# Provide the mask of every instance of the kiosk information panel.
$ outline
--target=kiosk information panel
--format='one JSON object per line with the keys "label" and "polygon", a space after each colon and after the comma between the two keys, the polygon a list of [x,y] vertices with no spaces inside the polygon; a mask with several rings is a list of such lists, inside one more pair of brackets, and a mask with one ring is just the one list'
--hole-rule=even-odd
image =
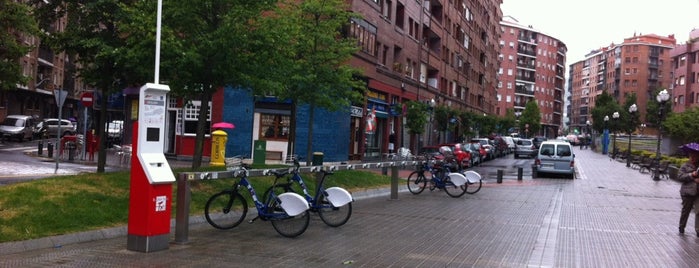
{"label": "kiosk information panel", "polygon": [[127,245],[127,249],[142,252],[152,252],[167,249],[169,245],[169,238],[171,214],[172,187],[175,177],[163,152],[164,144],[163,145],[164,136],[167,96],[169,89],[168,85],[150,84],[141,87],[139,98],[138,120],[134,122],[130,192],[130,200]]}

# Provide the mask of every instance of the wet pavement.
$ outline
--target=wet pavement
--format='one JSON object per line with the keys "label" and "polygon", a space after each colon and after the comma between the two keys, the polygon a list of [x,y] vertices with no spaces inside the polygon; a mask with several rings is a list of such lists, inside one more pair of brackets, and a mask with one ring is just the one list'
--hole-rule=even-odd
{"label": "wet pavement", "polygon": [[[327,227],[313,214],[308,231],[296,238],[285,238],[276,233],[269,222],[259,221],[224,231],[211,228],[196,211],[191,214],[188,243],[174,243],[174,230],[169,249],[150,253],[133,252],[126,249],[126,227],[120,227],[40,239],[0,244],[0,267],[83,267],[88,266],[111,267],[696,267],[699,262],[699,239],[694,231],[689,229],[685,235],[678,234],[677,226],[681,205],[678,183],[670,180],[653,181],[650,176],[626,167],[624,162],[612,161],[607,156],[579,149],[576,153],[577,179],[549,178],[532,179],[528,171],[521,181],[512,175],[505,176],[502,183],[496,183],[495,171],[507,160],[494,160],[479,168],[485,179],[485,186],[476,194],[453,198],[438,190],[413,195],[405,190],[402,182],[397,199],[389,199],[389,189],[354,192],[353,215],[347,224],[337,228]],[[694,217],[690,217],[688,226],[693,226]],[[515,160],[525,166],[528,160]]]}

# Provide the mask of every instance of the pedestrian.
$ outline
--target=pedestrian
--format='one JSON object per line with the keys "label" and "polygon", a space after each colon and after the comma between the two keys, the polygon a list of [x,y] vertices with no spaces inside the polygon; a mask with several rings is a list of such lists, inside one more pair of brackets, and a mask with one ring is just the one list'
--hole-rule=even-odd
{"label": "pedestrian", "polygon": [[695,224],[694,228],[697,235],[699,238],[699,199],[697,194],[699,185],[699,173],[697,169],[699,165],[699,143],[687,143],[679,148],[689,155],[689,160],[681,166],[678,175],[677,180],[682,183],[680,190],[680,193],[682,201],[682,207],[679,225],[679,233],[683,235],[690,212],[694,206],[695,209]]}
{"label": "pedestrian", "polygon": [[388,138],[389,140],[388,149],[391,154],[393,153],[396,141],[396,139],[394,131],[392,129],[391,133]]}

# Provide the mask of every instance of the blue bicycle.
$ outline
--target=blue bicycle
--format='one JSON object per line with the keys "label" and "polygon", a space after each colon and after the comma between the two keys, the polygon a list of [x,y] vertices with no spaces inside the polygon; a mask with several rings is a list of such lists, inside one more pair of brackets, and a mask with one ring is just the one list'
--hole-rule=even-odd
{"label": "blue bicycle", "polygon": [[248,211],[248,205],[246,199],[238,192],[242,188],[247,189],[255,205],[258,215],[253,219],[248,222],[253,223],[258,218],[264,221],[270,221],[275,230],[284,237],[295,237],[304,233],[309,224],[310,216],[308,212],[309,206],[307,201],[301,196],[295,193],[284,193],[277,195],[273,192],[261,201],[258,198],[254,189],[247,178],[248,175],[247,168],[244,166],[234,172],[236,178],[240,175],[240,179],[230,188],[217,193],[210,197],[205,206],[205,217],[208,223],[214,227],[220,229],[230,229],[239,225],[244,219]]}
{"label": "blue bicycle", "polygon": [[[416,171],[412,172],[408,177],[407,182],[408,190],[414,194],[419,194],[424,191],[428,183],[430,183],[429,187],[431,191],[435,189],[444,189],[448,196],[456,198],[463,196],[466,192],[467,188],[467,180],[464,175],[455,172],[451,173],[452,166],[446,162],[437,162],[430,166],[430,161],[426,160],[421,162]],[[426,172],[429,172],[430,177],[426,177]]]}
{"label": "blue bicycle", "polygon": [[323,184],[328,176],[334,172],[321,169],[322,176],[321,177],[314,195],[311,195],[299,172],[300,165],[298,160],[294,159],[294,168],[290,170],[274,170],[269,172],[276,177],[275,181],[279,178],[291,174],[286,183],[275,184],[268,189],[262,197],[268,196],[274,192],[296,192],[291,185],[298,184],[301,188],[301,190],[310,207],[311,211],[316,212],[325,224],[332,227],[337,227],[345,224],[350,218],[352,211],[352,197],[350,193],[344,189],[339,187],[331,187],[326,189]]}

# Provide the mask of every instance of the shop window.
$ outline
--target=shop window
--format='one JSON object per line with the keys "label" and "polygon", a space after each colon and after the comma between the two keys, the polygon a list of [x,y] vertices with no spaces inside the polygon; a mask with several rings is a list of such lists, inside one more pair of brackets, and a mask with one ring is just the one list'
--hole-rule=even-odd
{"label": "shop window", "polygon": [[288,140],[290,120],[290,115],[268,114],[260,114],[260,129],[259,138],[266,140]]}
{"label": "shop window", "polygon": [[[201,101],[193,101],[184,107],[184,114],[183,118],[184,124],[184,135],[196,135],[197,125],[199,117],[199,112],[201,104]],[[211,132],[211,115],[210,111],[211,107],[211,103],[209,101],[209,111],[207,115],[207,122],[205,125],[205,133],[208,134]]]}

